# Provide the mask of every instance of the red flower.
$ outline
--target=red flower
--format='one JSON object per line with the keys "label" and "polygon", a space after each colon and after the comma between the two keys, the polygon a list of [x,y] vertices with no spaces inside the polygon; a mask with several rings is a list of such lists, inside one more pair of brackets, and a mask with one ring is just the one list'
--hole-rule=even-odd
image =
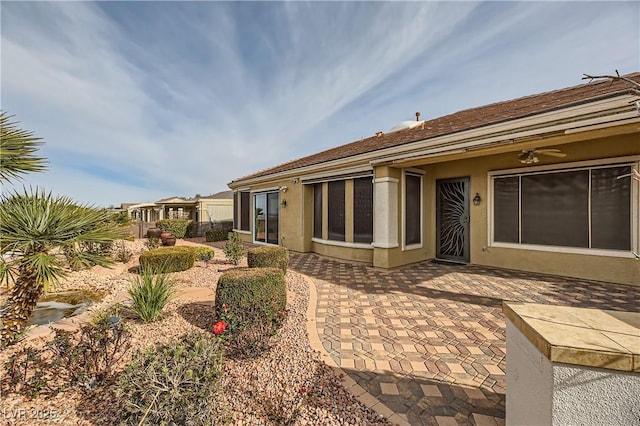
{"label": "red flower", "polygon": [[216,335],[220,335],[226,330],[227,326],[225,322],[223,321],[219,321],[215,323],[213,329],[213,333]]}

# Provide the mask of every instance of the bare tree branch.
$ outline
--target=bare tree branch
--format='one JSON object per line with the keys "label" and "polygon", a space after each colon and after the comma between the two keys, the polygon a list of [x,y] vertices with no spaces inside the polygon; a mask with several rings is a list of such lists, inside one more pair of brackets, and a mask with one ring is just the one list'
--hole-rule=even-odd
{"label": "bare tree branch", "polygon": [[589,80],[590,83],[596,80],[608,80],[612,82],[621,80],[627,82],[632,85],[632,89],[636,94],[640,95],[640,83],[634,80],[627,77],[622,76],[621,77],[617,69],[616,71],[615,69],[616,75],[597,75],[583,74],[582,80]]}

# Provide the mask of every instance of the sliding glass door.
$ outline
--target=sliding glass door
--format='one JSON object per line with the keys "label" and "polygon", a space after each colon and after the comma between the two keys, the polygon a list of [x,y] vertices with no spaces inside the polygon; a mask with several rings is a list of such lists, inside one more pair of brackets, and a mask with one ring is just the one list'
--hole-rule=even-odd
{"label": "sliding glass door", "polygon": [[254,241],[259,242],[278,245],[279,241],[279,192],[270,192],[268,193],[254,194]]}

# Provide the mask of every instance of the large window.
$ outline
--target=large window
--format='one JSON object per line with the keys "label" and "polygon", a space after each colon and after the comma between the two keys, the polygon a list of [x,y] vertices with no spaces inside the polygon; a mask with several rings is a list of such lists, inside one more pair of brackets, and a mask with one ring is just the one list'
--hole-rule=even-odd
{"label": "large window", "polygon": [[371,243],[373,240],[373,186],[372,177],[354,178],[353,183],[354,192],[353,197],[353,218],[354,242],[359,243]]}
{"label": "large window", "polygon": [[234,223],[234,229],[246,231],[250,231],[250,192],[235,192],[234,195],[234,207],[233,205],[234,213],[233,219]]}
{"label": "large window", "polygon": [[345,241],[345,181],[343,180],[328,182],[328,239],[336,241]]}
{"label": "large window", "polygon": [[313,185],[314,192],[313,219],[313,237],[320,239],[322,238],[322,227],[323,205],[322,201],[323,195],[323,190],[322,192],[323,184],[321,183],[317,183]]}
{"label": "large window", "polygon": [[404,211],[405,215],[404,222],[405,220],[404,246],[418,245],[422,244],[422,182],[422,175],[410,173],[405,173],[405,202]]}
{"label": "large window", "polygon": [[626,250],[631,250],[631,166],[585,168],[576,170],[522,174],[493,178],[493,240],[497,242],[583,248]]}

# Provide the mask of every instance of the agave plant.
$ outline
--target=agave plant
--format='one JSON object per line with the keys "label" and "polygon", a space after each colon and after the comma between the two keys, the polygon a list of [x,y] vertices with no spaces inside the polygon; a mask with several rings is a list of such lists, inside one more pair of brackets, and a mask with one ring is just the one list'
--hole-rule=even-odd
{"label": "agave plant", "polygon": [[0,346],[4,346],[14,340],[24,327],[34,308],[40,295],[51,288],[66,274],[69,260],[89,265],[100,265],[107,266],[114,261],[109,257],[98,253],[80,250],[79,245],[89,243],[107,243],[122,237],[122,231],[110,221],[108,212],[76,204],[71,198],[63,196],[55,197],[41,190],[25,190],[21,193],[16,192],[0,196],[0,252],[3,266],[0,270],[0,278],[13,280],[13,286],[8,299],[0,309]]}

